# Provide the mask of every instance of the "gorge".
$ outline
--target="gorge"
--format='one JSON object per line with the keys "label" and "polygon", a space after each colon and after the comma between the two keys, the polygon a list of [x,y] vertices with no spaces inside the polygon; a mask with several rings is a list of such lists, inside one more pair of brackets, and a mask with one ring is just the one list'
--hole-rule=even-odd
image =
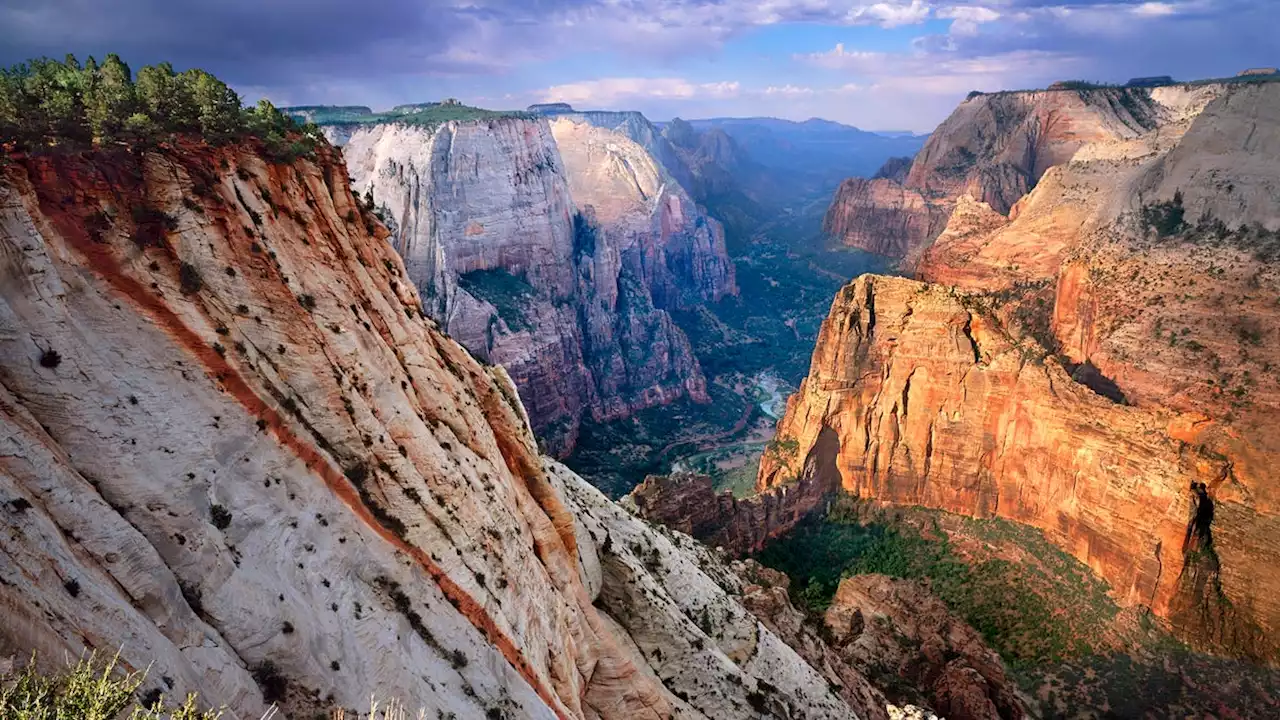
{"label": "gorge", "polygon": [[[313,717],[362,709],[372,692],[443,718],[888,718],[929,711],[951,720],[1133,714],[1269,716],[1280,694],[1276,409],[1280,286],[1280,84],[1263,81],[972,94],[932,136],[870,139],[880,172],[834,185],[825,168],[782,167],[778,150],[856,134],[815,121],[650,121],[638,112],[582,111],[558,102],[508,113],[446,103],[246,109],[216,78],[147,67],[119,124],[95,116],[104,70],[68,60],[5,74],[3,108],[28,107],[26,116],[0,120],[0,466],[0,676],[30,657],[45,671],[85,652],[118,653],[122,669],[148,672],[138,693],[226,704],[228,718]],[[70,122],[38,124],[35,97],[70,87],[81,93]],[[184,85],[213,89],[183,114]]]}

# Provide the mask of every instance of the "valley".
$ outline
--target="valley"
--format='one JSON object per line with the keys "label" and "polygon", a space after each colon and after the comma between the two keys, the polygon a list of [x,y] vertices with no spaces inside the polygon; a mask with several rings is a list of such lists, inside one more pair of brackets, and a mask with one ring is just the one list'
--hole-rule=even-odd
{"label": "valley", "polygon": [[[685,330],[708,381],[709,406],[684,401],[643,411],[628,419],[610,423],[585,425],[577,447],[565,462],[613,497],[624,495],[647,474],[660,474],[685,466],[712,469],[717,481],[745,493],[753,485],[760,452],[771,437],[787,398],[808,371],[813,345],[832,298],[844,283],[866,272],[889,272],[890,260],[859,250],[831,246],[820,225],[831,194],[828,186],[807,195],[791,198],[784,207],[752,210],[765,219],[749,216],[726,224],[726,247],[734,265],[740,294],[706,305],[702,311],[675,313],[675,321]],[[728,464],[713,469],[705,463],[713,456],[723,456]],[[711,204],[707,209],[712,215],[735,216]]]}

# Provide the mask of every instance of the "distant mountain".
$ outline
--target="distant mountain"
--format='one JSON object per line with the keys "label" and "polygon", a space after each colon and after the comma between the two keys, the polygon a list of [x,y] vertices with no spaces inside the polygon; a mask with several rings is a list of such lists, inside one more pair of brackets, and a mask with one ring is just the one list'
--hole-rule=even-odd
{"label": "distant mountain", "polygon": [[927,137],[906,133],[875,133],[832,121],[814,118],[801,122],[765,117],[746,118],[717,118],[688,120],[695,130],[719,129],[731,137],[757,163],[817,189],[833,189],[845,178],[851,176],[871,177],[891,156],[912,156],[922,147]]}

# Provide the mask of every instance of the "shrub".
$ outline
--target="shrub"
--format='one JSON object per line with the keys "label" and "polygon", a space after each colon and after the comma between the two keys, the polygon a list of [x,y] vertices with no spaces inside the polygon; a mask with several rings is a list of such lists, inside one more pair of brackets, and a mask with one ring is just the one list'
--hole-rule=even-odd
{"label": "shrub", "polygon": [[197,269],[191,264],[183,261],[180,266],[179,276],[181,292],[186,295],[190,295],[200,291],[203,285],[203,280]]}
{"label": "shrub", "polygon": [[468,659],[461,649],[455,649],[450,652],[449,657],[451,664],[454,669],[459,669],[468,666]]}
{"label": "shrub", "polygon": [[74,718],[80,720],[217,720],[221,715],[220,711],[202,711],[197,708],[195,695],[188,696],[182,705],[166,706],[158,690],[149,691],[129,713],[125,714],[145,680],[145,672],[124,672],[118,668],[118,656],[100,665],[93,654],[57,674],[45,675],[36,672],[34,658],[24,669],[0,678],[0,718],[20,720],[57,720]]}
{"label": "shrub", "polygon": [[61,362],[61,355],[56,351],[51,349],[47,349],[42,351],[40,359],[40,366],[51,369],[58,367]]}
{"label": "shrub", "polygon": [[212,523],[218,530],[225,530],[231,524],[232,518],[231,512],[226,508],[219,504],[213,504],[210,509],[210,514]]}
{"label": "shrub", "polygon": [[287,680],[271,660],[265,660],[251,667],[251,674],[262,691],[264,701],[268,703],[278,703],[284,699],[288,685]]}
{"label": "shrub", "polygon": [[1181,190],[1175,192],[1172,201],[1142,207],[1142,218],[1144,226],[1148,229],[1154,231],[1159,238],[1171,237],[1186,229],[1185,214]]}

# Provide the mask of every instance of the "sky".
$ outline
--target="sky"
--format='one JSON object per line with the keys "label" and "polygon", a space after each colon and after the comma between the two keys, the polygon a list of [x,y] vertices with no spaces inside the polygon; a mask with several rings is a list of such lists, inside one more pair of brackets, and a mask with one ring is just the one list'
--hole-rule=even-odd
{"label": "sky", "polygon": [[0,0],[0,63],[6,66],[32,57],[118,53],[134,67],[167,60],[177,68],[202,67],[229,82],[250,102],[265,96],[277,104],[356,104],[379,108],[451,97],[482,107],[514,110],[538,102],[563,101],[584,108],[640,110],[652,119],[760,115],[802,120],[817,116],[872,130],[931,131],[969,91],[1040,87],[1062,79],[1122,82],[1135,76],[1170,75],[1180,79],[1228,76],[1249,67],[1280,65],[1280,0],[661,0],[70,0]]}

